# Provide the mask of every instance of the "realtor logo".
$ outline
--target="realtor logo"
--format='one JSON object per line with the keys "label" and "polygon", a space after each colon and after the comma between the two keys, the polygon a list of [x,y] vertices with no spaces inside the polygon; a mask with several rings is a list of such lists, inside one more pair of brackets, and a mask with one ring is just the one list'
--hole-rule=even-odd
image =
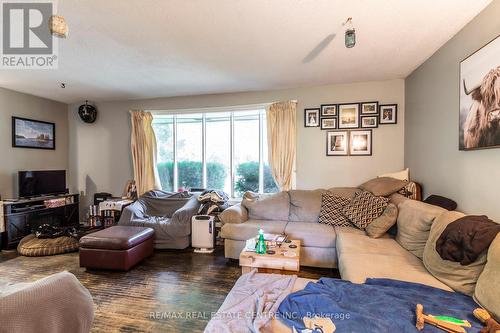
{"label": "realtor logo", "polygon": [[57,68],[56,42],[51,33],[49,27],[49,20],[53,14],[53,2],[49,1],[32,2],[3,0],[1,2],[1,15],[2,19],[1,30],[1,56],[0,67],[3,69],[48,69]]}

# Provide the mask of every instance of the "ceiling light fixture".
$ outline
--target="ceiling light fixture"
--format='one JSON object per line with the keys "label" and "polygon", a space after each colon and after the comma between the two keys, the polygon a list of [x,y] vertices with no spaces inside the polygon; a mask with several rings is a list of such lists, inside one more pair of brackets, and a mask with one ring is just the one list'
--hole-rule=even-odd
{"label": "ceiling light fixture", "polygon": [[54,15],[50,17],[49,22],[49,28],[52,35],[56,37],[62,38],[66,38],[68,35],[68,27],[64,17],[59,15]]}
{"label": "ceiling light fixture", "polygon": [[352,17],[349,17],[343,25],[344,26],[346,27],[345,36],[345,44],[346,48],[352,48],[355,46],[356,42],[356,35],[355,30],[352,24]]}

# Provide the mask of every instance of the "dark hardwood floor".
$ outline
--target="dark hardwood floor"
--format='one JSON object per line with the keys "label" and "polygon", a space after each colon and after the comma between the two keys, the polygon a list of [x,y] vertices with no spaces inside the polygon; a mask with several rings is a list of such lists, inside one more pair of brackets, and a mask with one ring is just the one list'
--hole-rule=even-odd
{"label": "dark hardwood floor", "polygon": [[[155,251],[154,256],[146,260],[128,272],[121,272],[88,270],[79,267],[78,253],[67,254],[47,257],[19,257],[15,251],[3,251],[0,255],[0,282],[26,282],[33,281],[58,272],[66,270],[74,274],[92,294],[95,306],[95,318],[92,332],[202,332],[208,321],[211,313],[217,311],[235,282],[240,276],[240,269],[237,262],[224,259],[222,246],[213,254],[194,254],[191,249],[180,251]],[[338,271],[325,269],[302,267],[299,277],[318,278],[323,276],[338,277]]]}

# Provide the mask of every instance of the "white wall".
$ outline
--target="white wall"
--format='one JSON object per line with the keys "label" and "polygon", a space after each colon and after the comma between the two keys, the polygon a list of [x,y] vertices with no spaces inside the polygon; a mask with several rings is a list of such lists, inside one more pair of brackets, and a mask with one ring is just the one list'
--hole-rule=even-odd
{"label": "white wall", "polygon": [[[298,99],[297,130],[298,145],[297,156],[297,188],[304,189],[325,188],[335,186],[355,186],[379,174],[402,169],[404,164],[404,80],[392,80],[390,81],[357,83],[271,91],[178,97],[118,102],[98,103],[99,116],[95,124],[85,124],[79,120],[77,113],[78,105],[69,105],[70,159],[71,180],[74,190],[84,191],[88,200],[95,191],[105,191],[118,195],[122,193],[125,183],[133,174],[130,153],[130,117],[128,111],[134,109],[159,110],[253,104],[294,99]],[[399,104],[398,125],[382,125],[373,132],[373,157],[325,157],[326,132],[316,128],[303,128],[303,109],[329,103],[357,102],[378,100],[382,103],[395,103]]]}
{"label": "white wall", "polygon": [[[17,92],[0,88],[0,154],[1,158],[0,167],[0,193],[3,198],[11,198],[17,196],[17,172],[20,170],[46,170],[55,169],[68,170],[68,128],[67,105],[65,104]],[[12,148],[12,116],[16,116],[38,120],[47,121],[56,123],[56,150],[46,150],[19,148]]]}
{"label": "white wall", "polygon": [[490,5],[406,79],[405,165],[411,168],[412,177],[423,184],[425,195],[438,194],[450,197],[459,203],[459,209],[471,214],[486,214],[500,222],[500,212],[498,194],[500,179],[500,149],[469,151],[459,151],[458,146],[459,100],[459,62],[500,34],[500,1],[493,1]]}

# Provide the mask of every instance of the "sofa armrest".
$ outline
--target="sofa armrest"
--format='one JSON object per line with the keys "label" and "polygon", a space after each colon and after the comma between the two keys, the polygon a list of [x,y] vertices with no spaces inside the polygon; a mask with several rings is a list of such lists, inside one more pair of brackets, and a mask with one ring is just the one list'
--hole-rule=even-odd
{"label": "sofa armrest", "polygon": [[198,200],[198,196],[192,196],[182,207],[176,210],[173,214],[171,218],[171,224],[175,225],[177,224],[181,225],[188,224],[190,227],[192,217],[197,214],[200,207],[200,204]]}
{"label": "sofa armrest", "polygon": [[223,224],[230,223],[237,224],[246,222],[248,219],[248,213],[247,209],[240,204],[236,204],[228,208],[222,212],[219,216],[219,218]]}
{"label": "sofa armrest", "polygon": [[[94,317],[94,307],[92,297],[88,290],[83,286],[73,274],[66,272],[61,272],[31,283],[20,283],[7,285],[0,288],[0,317],[2,325],[1,332],[22,332],[26,333],[43,332],[65,332],[86,333],[90,331]],[[29,313],[29,320],[25,317]]]}

